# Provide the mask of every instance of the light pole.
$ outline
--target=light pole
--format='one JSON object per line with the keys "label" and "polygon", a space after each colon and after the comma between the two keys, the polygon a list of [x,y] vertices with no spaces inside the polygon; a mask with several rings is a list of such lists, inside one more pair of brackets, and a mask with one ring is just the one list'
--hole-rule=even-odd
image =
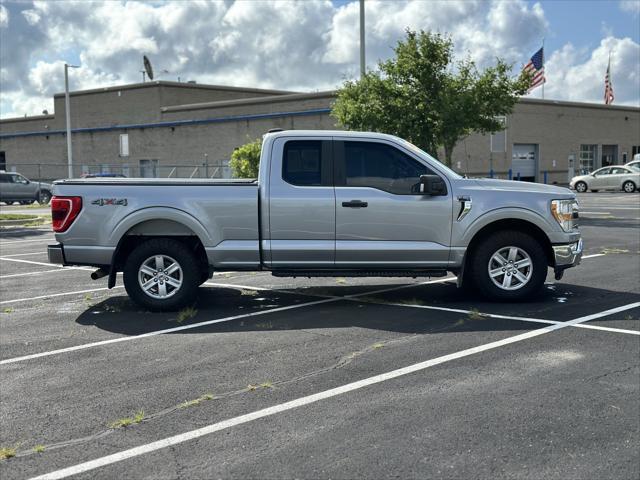
{"label": "light pole", "polygon": [[365,21],[365,15],[364,0],[360,0],[360,47],[360,66],[361,80],[365,74]]}
{"label": "light pole", "polygon": [[64,72],[65,76],[65,105],[66,125],[67,147],[68,171],[68,177],[73,179],[73,170],[72,147],[71,137],[70,114],[69,84],[68,79],[68,68],[79,68],[79,66],[67,64],[66,62],[64,66],[65,68]]}

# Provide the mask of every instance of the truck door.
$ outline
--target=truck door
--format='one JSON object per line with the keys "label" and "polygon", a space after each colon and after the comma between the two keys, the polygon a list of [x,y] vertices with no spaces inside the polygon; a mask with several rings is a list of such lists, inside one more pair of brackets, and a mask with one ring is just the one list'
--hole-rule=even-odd
{"label": "truck door", "polygon": [[336,266],[348,268],[375,268],[384,269],[423,268],[448,265],[452,220],[452,198],[450,187],[446,196],[427,196],[419,193],[420,176],[426,174],[438,174],[421,161],[395,145],[381,140],[334,141],[336,213]]}
{"label": "truck door", "polygon": [[335,258],[335,194],[333,184],[333,168],[332,141],[326,137],[281,137],[275,140],[272,147],[269,189],[268,196],[269,202],[268,227],[269,241],[264,242],[266,249],[264,262],[274,268],[322,268],[333,267]]}

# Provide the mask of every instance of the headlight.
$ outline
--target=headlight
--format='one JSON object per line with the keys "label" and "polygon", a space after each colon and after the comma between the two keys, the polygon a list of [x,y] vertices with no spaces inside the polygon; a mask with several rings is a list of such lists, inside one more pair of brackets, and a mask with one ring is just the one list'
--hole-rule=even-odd
{"label": "headlight", "polygon": [[579,216],[578,211],[578,205],[577,200],[571,199],[569,200],[553,200],[551,203],[551,212],[553,216],[565,232],[569,232],[577,226],[577,220]]}

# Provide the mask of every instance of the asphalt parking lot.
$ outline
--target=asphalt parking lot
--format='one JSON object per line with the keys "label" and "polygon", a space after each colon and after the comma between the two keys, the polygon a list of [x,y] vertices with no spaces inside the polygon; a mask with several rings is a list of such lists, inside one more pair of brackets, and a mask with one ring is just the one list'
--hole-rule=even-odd
{"label": "asphalt parking lot", "polygon": [[456,288],[454,279],[279,279],[264,273],[219,272],[202,289],[198,304],[191,312],[153,314],[141,311],[127,298],[119,278],[117,289],[106,290],[106,279],[90,281],[88,268],[63,268],[47,264],[45,247],[54,237],[48,229],[3,229],[0,237],[0,448],[13,457],[0,461],[1,479],[21,479],[51,474],[48,478],[303,478],[640,478],[640,194],[614,193],[580,194],[585,260],[556,283],[549,274],[544,294],[527,304],[491,303]]}

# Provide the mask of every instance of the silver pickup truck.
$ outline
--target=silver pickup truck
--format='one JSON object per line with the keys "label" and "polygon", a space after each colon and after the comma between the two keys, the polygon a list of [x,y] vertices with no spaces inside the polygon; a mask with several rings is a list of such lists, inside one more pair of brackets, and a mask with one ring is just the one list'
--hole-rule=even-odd
{"label": "silver pickup truck", "polygon": [[390,135],[339,131],[280,131],[264,135],[258,180],[74,179],[55,182],[52,203],[53,226],[58,244],[48,246],[49,261],[56,264],[97,266],[93,279],[109,275],[109,288],[115,285],[117,272],[122,271],[125,289],[136,303],[153,310],[174,310],[195,301],[199,285],[211,277],[213,270],[269,271],[276,276],[308,277],[321,276],[443,276],[452,271],[458,278],[458,284],[471,284],[489,298],[500,300],[522,300],[540,291],[550,266],[559,280],[564,270],[581,262],[582,242],[577,226],[578,206],[575,195],[566,188],[513,181],[463,178],[411,143]]}

